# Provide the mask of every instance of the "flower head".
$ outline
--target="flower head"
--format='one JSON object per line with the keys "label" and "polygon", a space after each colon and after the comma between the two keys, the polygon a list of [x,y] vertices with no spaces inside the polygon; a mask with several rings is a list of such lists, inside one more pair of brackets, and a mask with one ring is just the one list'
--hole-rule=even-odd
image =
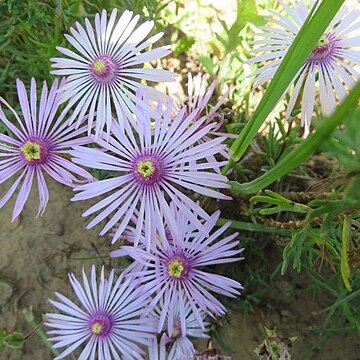
{"label": "flower head", "polygon": [[211,123],[198,130],[207,119],[203,118],[190,125],[195,115],[193,113],[184,119],[184,108],[173,121],[170,115],[172,109],[171,102],[165,111],[159,106],[153,130],[149,114],[140,108],[136,109],[137,121],[136,132],[123,133],[117,124],[113,126],[111,138],[105,139],[102,135],[96,142],[108,152],[93,148],[77,147],[71,152],[74,162],[91,168],[111,170],[117,173],[115,177],[76,187],[77,193],[72,200],[85,200],[107,193],[106,197],[85,212],[85,216],[101,211],[89,224],[89,229],[110,215],[114,213],[99,235],[103,235],[117,225],[118,227],[113,237],[113,242],[118,239],[132,219],[136,218],[135,247],[139,242],[141,231],[145,230],[147,248],[153,245],[159,234],[164,234],[165,228],[163,220],[174,225],[170,228],[175,232],[179,232],[173,218],[168,204],[170,199],[196,225],[201,226],[198,216],[209,220],[209,215],[198,205],[178,189],[178,186],[211,197],[223,199],[231,198],[222,194],[216,189],[229,188],[226,177],[220,174],[214,173],[213,169],[225,164],[224,162],[208,161],[206,157],[221,152],[225,146],[220,143],[225,139],[220,137],[197,145],[198,140],[212,129]]}
{"label": "flower head", "polygon": [[[194,346],[189,338],[211,338],[207,333],[209,330],[209,324],[204,321],[205,330],[201,328],[193,312],[189,303],[185,303],[184,308],[184,312],[180,312],[180,307],[178,303],[171,303],[167,316],[166,316],[163,330],[160,342],[160,358],[169,360],[186,359],[192,359],[196,353]],[[162,312],[161,307],[156,307],[153,314],[158,322],[160,320]],[[204,311],[200,311],[201,320],[205,320],[206,314]],[[183,323],[186,327],[181,327],[181,318],[186,319]],[[170,312],[174,316],[169,316]]]}
{"label": "flower head", "polygon": [[54,307],[61,311],[61,314],[53,313],[47,313],[45,325],[54,329],[47,333],[55,337],[49,338],[55,348],[67,347],[56,359],[63,359],[86,342],[79,359],[95,358],[96,352],[98,360],[117,359],[121,358],[128,359],[143,359],[144,351],[141,346],[150,346],[155,330],[153,325],[155,320],[148,318],[140,318],[139,315],[148,304],[149,298],[142,287],[138,287],[138,282],[120,276],[114,284],[114,269],[106,280],[104,276],[104,269],[102,269],[100,281],[97,281],[95,267],[93,266],[91,272],[90,285],[86,275],[83,270],[83,286],[72,273],[68,276],[79,303],[80,307],[63,295],[55,293],[59,301],[48,300]]}
{"label": "flower head", "polygon": [[207,75],[200,73],[193,77],[190,72],[188,73],[187,94],[188,99],[185,103],[179,96],[177,96],[180,106],[179,111],[185,104],[187,107],[187,115],[193,112],[197,112],[194,121],[195,121],[203,116],[206,116],[206,124],[212,122],[217,123],[213,130],[214,131],[218,130],[223,123],[224,119],[222,115],[217,112],[219,108],[224,102],[229,92],[224,93],[217,102],[215,106],[210,109],[210,111],[206,112],[208,104],[214,93],[218,83],[216,79],[207,88]]}
{"label": "flower head", "polygon": [[[322,112],[327,116],[332,113],[336,105],[337,98],[342,99],[346,96],[347,89],[352,87],[360,77],[359,73],[356,69],[360,64],[360,57],[354,47],[360,47],[360,36],[356,30],[360,28],[357,20],[360,14],[360,7],[350,10],[343,6],[333,20],[293,80],[294,85],[285,116],[289,119],[299,96],[301,100],[302,108],[301,123],[308,129],[310,125],[314,108],[316,89],[318,83]],[[286,15],[271,11],[274,17],[268,20],[275,26],[262,26],[263,33],[257,34],[261,39],[254,42],[259,47],[254,51],[260,55],[248,61],[248,63],[261,63],[265,61],[269,61],[266,65],[262,66],[253,74],[256,79],[255,86],[261,85],[273,77],[287,51],[294,40],[309,14],[309,9],[302,0],[297,0],[292,6],[288,6],[283,1],[279,1]]]}
{"label": "flower head", "polygon": [[[177,98],[179,105],[174,109],[175,115],[186,105],[186,111],[184,115],[185,119],[190,113],[195,113],[193,123],[205,116],[206,119],[200,129],[209,124],[213,124],[213,128],[197,142],[200,144],[218,136],[233,137],[231,134],[218,132],[224,123],[224,116],[218,112],[219,107],[223,104],[229,92],[224,93],[217,102],[215,106],[211,108],[207,113],[206,109],[210,100],[213,95],[217,85],[217,81],[215,79],[207,89],[207,84],[206,75],[199,74],[193,78],[190,72],[188,75],[188,97],[187,102],[183,101],[179,95]],[[228,159],[230,158],[227,147],[220,153],[224,158]],[[214,160],[213,155],[206,158],[210,161]],[[216,172],[220,172],[220,168],[216,168]]]}
{"label": "flower head", "polygon": [[164,95],[152,88],[141,83],[141,81],[152,81],[161,82],[174,80],[174,74],[165,70],[140,67],[143,63],[152,61],[168,55],[171,51],[169,45],[147,51],[144,50],[162,38],[163,32],[146,39],[155,24],[151,21],[147,21],[135,29],[139,19],[139,15],[133,16],[133,12],[126,10],[117,21],[117,12],[115,8],[111,13],[109,21],[105,10],[95,16],[95,32],[89,20],[85,18],[85,28],[76,22],[76,28],[70,28],[71,35],[65,35],[70,44],[75,48],[75,52],[63,47],[56,48],[67,57],[63,58],[52,58],[54,70],[53,74],[67,76],[67,84],[63,86],[61,98],[62,102],[69,100],[68,108],[75,106],[70,120],[81,119],[85,114],[89,114],[89,132],[96,112],[97,119],[95,131],[96,136],[100,135],[106,125],[109,133],[112,126],[112,110],[115,110],[119,124],[123,128],[128,126],[128,121],[133,121],[132,113],[135,107],[135,102],[141,104],[140,99],[136,99],[135,95],[136,89],[146,89],[155,100],[163,99]]}
{"label": "flower head", "polygon": [[14,109],[0,96],[0,104],[4,104],[16,118],[17,126],[8,120],[0,105],[0,120],[9,130],[13,136],[0,134],[0,184],[15,176],[16,178],[9,190],[0,200],[0,208],[7,203],[21,182],[22,184],[13,210],[12,221],[16,219],[23,209],[29,195],[34,179],[37,179],[40,202],[37,216],[43,213],[48,202],[49,195],[43,172],[45,172],[57,181],[68,186],[74,186],[75,183],[80,181],[75,175],[88,180],[92,179],[91,174],[73,163],[66,158],[69,148],[73,145],[81,145],[91,142],[89,137],[83,136],[86,131],[84,125],[76,131],[74,126],[69,126],[68,122],[64,119],[65,111],[57,118],[57,111],[59,106],[58,81],[55,80],[49,92],[45,81],[43,86],[40,100],[37,108],[36,84],[32,78],[30,93],[30,102],[24,85],[19,79],[17,83],[17,91],[23,119],[21,119]]}
{"label": "flower head", "polygon": [[[231,297],[239,296],[239,290],[243,288],[238,282],[223,276],[204,271],[204,267],[218,264],[234,262],[243,258],[239,257],[242,250],[238,248],[239,241],[234,241],[237,232],[220,240],[217,239],[229,228],[230,222],[211,234],[214,223],[218,220],[220,212],[214,213],[210,220],[205,221],[200,228],[196,228],[191,222],[187,221],[184,227],[182,212],[173,208],[173,217],[176,222],[180,216],[181,234],[168,239],[167,237],[160,237],[151,253],[145,251],[139,247],[125,246],[111,253],[112,257],[128,255],[136,261],[124,271],[131,276],[144,282],[144,288],[154,296],[149,307],[155,306],[164,299],[162,305],[158,328],[159,333],[163,328],[167,316],[169,325],[168,334],[176,320],[176,311],[183,315],[186,311],[186,303],[190,304],[191,309],[198,323],[205,330],[202,313],[213,315],[222,315],[226,312],[225,308],[209,291]],[[182,334],[186,333],[186,320],[185,316],[180,316],[180,323]],[[172,304],[178,304],[179,309],[175,311],[171,308]]]}

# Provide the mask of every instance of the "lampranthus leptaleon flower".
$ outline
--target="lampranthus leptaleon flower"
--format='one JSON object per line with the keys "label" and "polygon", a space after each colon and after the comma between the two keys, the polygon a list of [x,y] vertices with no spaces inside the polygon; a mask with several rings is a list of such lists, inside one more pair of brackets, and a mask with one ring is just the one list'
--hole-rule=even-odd
{"label": "lampranthus leptaleon flower", "polygon": [[[201,328],[195,316],[189,303],[185,303],[184,308],[184,313],[180,312],[180,307],[178,303],[171,303],[166,318],[160,341],[160,352],[157,351],[158,344],[152,344],[152,346],[156,346],[156,349],[149,349],[150,360],[154,359],[158,360],[162,359],[165,360],[192,359],[196,353],[194,346],[189,338],[203,338],[207,339],[211,337],[207,334],[209,330],[209,324],[205,322],[206,314],[204,311],[200,311],[201,318],[204,322],[205,330]],[[162,313],[161,306],[156,307],[152,314],[158,323]],[[186,326],[182,328],[181,323],[181,319],[183,316],[186,321],[182,323]],[[174,316],[169,316],[170,312]],[[153,355],[158,352],[158,356]],[[170,323],[173,319],[174,323]]]}
{"label": "lampranthus leptaleon flower", "polygon": [[213,107],[207,112],[207,107],[211,98],[214,93],[218,83],[215,79],[208,88],[207,83],[207,75],[200,73],[193,77],[190,72],[188,73],[187,94],[187,102],[183,101],[179,95],[176,96],[179,102],[179,111],[185,104],[187,107],[187,113],[196,112],[195,121],[203,116],[206,116],[206,124],[212,122],[217,123],[211,133],[216,134],[216,131],[219,130],[225,118],[217,112],[221,105],[225,102],[228,92],[224,93]]}
{"label": "lampranthus leptaleon flower", "polygon": [[[286,118],[289,119],[298,98],[301,97],[301,123],[307,130],[310,126],[316,97],[316,89],[318,85],[322,112],[327,116],[332,113],[336,105],[337,99],[342,100],[346,95],[348,90],[360,79],[360,75],[357,69],[360,65],[360,57],[355,48],[360,46],[360,38],[359,34],[360,24],[358,20],[360,13],[360,7],[358,6],[354,9],[349,9],[342,7],[329,26],[293,80],[294,85],[291,94],[286,113]],[[309,14],[309,8],[303,0],[297,0],[289,6],[282,1],[280,3],[286,14],[282,14],[273,10],[269,10],[274,17],[267,20],[274,26],[262,26],[263,32],[256,35],[261,39],[252,43],[260,46],[253,51],[261,54],[248,61],[249,64],[268,62],[253,73],[256,80],[254,87],[262,85],[273,77],[287,51],[294,40]]]}
{"label": "lampranthus leptaleon flower", "polygon": [[[29,99],[24,84],[18,79],[16,83],[19,101],[23,119],[17,114],[18,113],[0,96],[0,120],[9,130],[12,135],[0,134],[0,184],[16,176],[16,178],[9,189],[0,200],[0,208],[4,206],[14,193],[22,181],[22,185],[16,200],[12,216],[12,222],[16,219],[22,211],[27,200],[35,177],[37,181],[40,202],[37,217],[43,213],[49,200],[49,194],[44,175],[45,172],[58,182],[68,186],[73,186],[81,181],[88,181],[93,179],[91,174],[67,159],[69,148],[73,145],[87,144],[91,142],[90,138],[85,136],[87,127],[83,126],[76,130],[74,126],[69,126],[68,120],[64,120],[65,112],[58,116],[59,98],[58,90],[59,86],[57,78],[53,83],[49,92],[46,82],[44,82],[39,103],[37,104],[36,82],[32,78]],[[15,124],[9,121],[1,107],[1,103],[5,105],[14,116],[16,120]]]}
{"label": "lampranthus leptaleon flower", "polygon": [[135,29],[139,19],[139,15],[133,16],[133,12],[126,10],[117,21],[117,11],[115,8],[111,13],[109,20],[107,20],[107,12],[103,10],[101,15],[95,14],[95,32],[89,20],[85,18],[85,28],[77,22],[75,28],[70,28],[71,35],[64,35],[70,44],[75,48],[76,52],[62,47],[56,48],[67,57],[63,58],[52,58],[53,64],[53,74],[67,76],[67,83],[62,88],[63,92],[61,98],[63,102],[69,100],[67,107],[75,107],[70,120],[81,119],[85,114],[89,114],[89,132],[95,115],[97,119],[95,131],[96,136],[100,135],[106,125],[108,133],[112,125],[112,109],[116,112],[118,122],[123,129],[126,125],[133,120],[132,114],[136,103],[141,103],[140,99],[135,98],[136,89],[146,89],[155,100],[164,99],[164,95],[158,91],[140,82],[149,81],[162,82],[173,81],[175,77],[173,73],[160,69],[144,68],[139,65],[167,56],[171,51],[169,46],[164,46],[146,51],[148,47],[152,45],[162,37],[163,33],[159,33],[147,39],[146,38],[154,26],[153,21],[146,21]]}
{"label": "lampranthus leptaleon flower", "polygon": [[[139,247],[125,246],[109,254],[113,257],[128,255],[144,267],[135,266],[131,264],[128,269],[123,270],[130,276],[144,282],[144,288],[154,296],[150,304],[149,309],[157,305],[164,299],[161,308],[161,314],[158,326],[158,332],[162,330],[167,316],[169,324],[175,324],[175,311],[170,311],[171,304],[178,303],[180,314],[185,314],[185,304],[189,303],[196,318],[201,327],[205,329],[201,313],[203,311],[210,315],[224,315],[226,311],[225,307],[209,291],[231,297],[240,295],[239,290],[243,288],[240,283],[227,277],[205,271],[205,267],[213,265],[235,262],[243,258],[239,256],[243,250],[238,248],[239,242],[233,239],[239,234],[232,234],[220,240],[221,235],[231,226],[230,222],[215,231],[211,232],[220,215],[219,210],[212,215],[210,220],[205,221],[202,225],[202,229],[196,227],[190,222],[180,228],[181,234],[170,239],[165,236],[161,236],[152,252],[147,252]],[[185,331],[186,325],[185,316],[180,316],[181,329]],[[183,217],[180,210],[173,214],[173,218],[177,221],[178,216]]]}
{"label": "lampranthus leptaleon flower", "polygon": [[220,153],[226,146],[221,143],[225,138],[218,137],[201,144],[196,143],[213,128],[211,123],[199,130],[207,118],[193,122],[195,112],[184,118],[185,109],[179,112],[175,119],[171,119],[172,103],[170,102],[167,108],[158,107],[155,121],[152,125],[149,113],[137,106],[136,111],[137,126],[135,132],[123,133],[118,125],[114,124],[110,139],[105,135],[100,136],[97,142],[103,149],[77,147],[71,152],[74,162],[91,168],[109,170],[117,173],[115,177],[76,187],[74,191],[78,191],[73,200],[85,200],[109,193],[105,198],[88,209],[83,215],[86,216],[100,212],[89,224],[90,229],[113,213],[111,218],[99,234],[104,235],[117,224],[118,228],[113,236],[113,243],[120,237],[134,215],[136,215],[136,229],[134,241],[136,247],[139,242],[141,231],[145,231],[147,249],[154,245],[159,234],[166,234],[163,219],[172,225],[170,230],[179,233],[168,204],[171,200],[195,224],[202,227],[198,218],[210,219],[209,215],[197,204],[178,189],[178,186],[206,196],[222,199],[232,199],[217,190],[229,187],[226,176],[213,172],[214,168],[225,165],[226,162],[207,161],[206,157]]}
{"label": "lampranthus leptaleon flower", "polygon": [[62,313],[48,313],[45,317],[45,325],[54,329],[47,332],[55,349],[67,347],[55,360],[64,358],[86,343],[79,357],[84,360],[96,358],[100,360],[117,359],[143,359],[145,354],[144,347],[149,347],[156,331],[153,319],[140,317],[140,315],[149,303],[149,297],[142,287],[132,279],[125,279],[121,274],[114,284],[114,270],[111,271],[108,280],[104,276],[104,268],[102,268],[101,277],[97,281],[95,266],[92,266],[90,283],[83,269],[83,285],[78,281],[74,274],[69,275],[70,282],[78,300],[78,305],[71,300],[59,293],[54,293],[59,301],[48,300],[52,305]]}
{"label": "lampranthus leptaleon flower", "polygon": [[[188,90],[187,94],[188,98],[186,102],[183,101],[181,97],[177,94],[177,98],[179,105],[175,110],[176,114],[185,104],[187,109],[185,116],[193,112],[196,113],[193,121],[195,122],[205,116],[206,120],[200,129],[204,126],[210,124],[214,124],[214,126],[209,133],[204,135],[198,142],[199,143],[205,142],[215,137],[220,136],[233,137],[232,134],[218,132],[224,123],[224,116],[219,113],[218,111],[221,105],[225,102],[228,92],[224,93],[213,107],[207,112],[207,107],[211,98],[213,95],[218,82],[215,80],[207,87],[207,75],[199,73],[194,77],[188,72],[188,82],[187,87]],[[227,147],[220,153],[224,158],[228,159],[230,158]],[[208,157],[208,161],[214,161],[213,157]],[[217,172],[219,172],[220,168],[216,168]]]}

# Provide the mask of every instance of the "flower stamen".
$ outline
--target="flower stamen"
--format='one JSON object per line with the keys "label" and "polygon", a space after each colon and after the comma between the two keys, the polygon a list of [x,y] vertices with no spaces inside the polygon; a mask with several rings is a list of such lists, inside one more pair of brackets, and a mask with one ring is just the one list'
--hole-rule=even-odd
{"label": "flower stamen", "polygon": [[105,70],[106,66],[106,65],[105,61],[101,60],[102,59],[96,59],[92,65],[92,68],[95,73],[99,75],[103,74]]}
{"label": "flower stamen", "polygon": [[313,50],[310,55],[309,58],[310,61],[319,61],[327,59],[332,53],[334,49],[336,40],[335,39],[331,34],[324,34],[320,39],[317,44],[317,45]]}
{"label": "flower stamen", "polygon": [[34,143],[34,142],[29,141],[25,143],[21,148],[22,153],[27,161],[40,160],[41,156],[41,147],[38,143]]}
{"label": "flower stamen", "polygon": [[175,324],[175,325],[172,330],[172,338],[174,339],[178,339],[176,338],[180,337],[181,333],[181,330],[178,324]]}
{"label": "flower stamen", "polygon": [[137,172],[142,176],[145,178],[147,178],[151,176],[155,171],[155,169],[154,164],[150,161],[152,160],[147,160],[145,161],[139,161],[137,164]]}
{"label": "flower stamen", "polygon": [[41,139],[37,138],[31,138],[25,143],[20,147],[20,155],[28,164],[35,165],[46,163],[50,155],[49,150],[49,144],[45,141]]}
{"label": "flower stamen", "polygon": [[94,315],[90,320],[89,327],[89,328],[92,334],[98,336],[107,336],[110,331],[112,327],[112,322],[110,317],[106,314],[102,313]]}
{"label": "flower stamen", "polygon": [[94,323],[91,327],[91,329],[92,333],[97,335],[101,334],[103,330],[103,326],[99,323]]}
{"label": "flower stamen", "polygon": [[171,277],[176,278],[181,278],[183,274],[183,272],[185,268],[181,260],[179,259],[175,259],[171,261],[170,261],[168,265],[168,273]]}
{"label": "flower stamen", "polygon": [[150,155],[142,155],[137,158],[134,162],[132,167],[134,176],[141,184],[146,185],[152,185],[155,183],[159,182],[162,177],[163,173],[163,168],[159,158]]}
{"label": "flower stamen", "polygon": [[115,79],[117,75],[117,71],[119,67],[112,59],[107,56],[100,56],[93,61],[90,65],[90,70],[94,80],[101,84],[108,84],[112,83]]}

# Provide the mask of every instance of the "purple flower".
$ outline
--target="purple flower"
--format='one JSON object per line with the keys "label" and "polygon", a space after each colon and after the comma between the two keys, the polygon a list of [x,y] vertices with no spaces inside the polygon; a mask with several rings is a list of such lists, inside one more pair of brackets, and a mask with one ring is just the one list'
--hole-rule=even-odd
{"label": "purple flower", "polygon": [[108,279],[104,279],[104,269],[102,268],[100,282],[97,281],[95,267],[93,265],[91,273],[90,285],[84,270],[83,274],[83,286],[72,273],[69,277],[71,284],[81,306],[79,306],[61,294],[55,293],[59,301],[49,300],[52,305],[63,313],[59,314],[55,313],[46,314],[46,320],[45,325],[55,329],[48,331],[48,334],[56,336],[49,339],[54,343],[53,348],[67,347],[55,360],[64,358],[84,343],[88,343],[83,349],[79,358],[84,360],[89,358],[102,360],[115,359],[144,359],[144,350],[139,346],[148,346],[152,343],[153,334],[156,330],[153,325],[155,320],[148,318],[141,318],[140,315],[149,303],[149,298],[142,287],[138,287],[138,282],[131,279],[125,279],[121,274],[114,285],[114,269],[110,274]]}
{"label": "purple flower", "polygon": [[[182,214],[178,211],[172,215],[176,222],[180,215],[181,234],[170,239],[161,235],[152,253],[147,252],[139,247],[125,246],[109,255],[113,257],[129,255],[136,261],[125,270],[131,277],[136,278],[145,283],[144,288],[154,296],[148,309],[158,304],[164,297],[158,328],[159,333],[163,328],[167,316],[169,324],[175,324],[175,313],[171,309],[170,304],[178,303],[180,314],[185,314],[185,304],[189,303],[198,323],[204,329],[202,311],[212,315],[222,315],[226,312],[225,308],[209,291],[231,297],[239,295],[238,289],[242,289],[241,283],[220,275],[207,272],[202,269],[206,266],[233,262],[243,259],[239,255],[243,250],[238,248],[239,241],[233,241],[237,233],[228,236],[220,240],[217,239],[230,227],[230,222],[210,234],[214,223],[219,219],[220,211],[214,213],[211,218],[202,224],[200,229],[187,221],[186,226],[181,218]],[[186,326],[185,317],[180,316],[181,330],[185,333]],[[142,264],[142,268],[133,264]]]}
{"label": "purple flower", "polygon": [[0,184],[15,176],[16,177],[8,191],[0,200],[0,208],[4,206],[14,193],[21,181],[22,183],[12,215],[12,222],[16,219],[23,209],[30,192],[35,177],[37,181],[40,202],[37,216],[43,214],[49,199],[49,195],[43,172],[45,172],[57,181],[68,186],[72,186],[79,181],[74,174],[88,180],[92,179],[91,174],[66,159],[70,146],[86,144],[91,141],[89,137],[82,137],[87,128],[82,127],[75,131],[75,126],[69,126],[68,122],[63,120],[66,113],[64,112],[57,118],[57,111],[59,106],[58,81],[54,81],[49,93],[46,83],[44,82],[38,109],[37,105],[36,84],[32,78],[29,100],[23,82],[17,80],[17,89],[23,120],[18,115],[12,107],[0,96],[0,102],[9,108],[16,120],[17,126],[8,120],[0,105],[0,119],[13,135],[12,137],[4,134],[0,134]]}
{"label": "purple flower", "polygon": [[215,106],[210,109],[210,111],[204,114],[211,98],[213,95],[217,85],[217,80],[213,81],[207,89],[207,78],[206,74],[203,75],[200,73],[196,75],[198,76],[192,77],[191,73],[188,73],[188,82],[187,86],[188,90],[188,99],[185,103],[178,95],[177,98],[180,104],[180,110],[185,104],[187,107],[187,113],[196,112],[195,120],[196,120],[205,115],[207,119],[205,123],[215,122],[217,123],[212,132],[216,131],[220,128],[224,121],[223,116],[217,112],[220,106],[224,103],[227,96],[228,92],[224,93],[217,102]]}
{"label": "purple flower", "polygon": [[[358,19],[360,14],[360,7],[355,5],[351,11],[345,7],[341,8],[318,43],[293,80],[294,85],[285,117],[290,118],[298,97],[302,97],[302,109],[301,122],[307,131],[311,123],[315,100],[316,84],[318,84],[322,111],[327,116],[332,113],[336,105],[337,98],[342,99],[346,96],[347,88],[351,88],[360,77],[360,75],[356,69],[360,64],[359,52],[353,48],[360,46],[360,38],[356,32],[359,27]],[[290,7],[280,0],[280,4],[287,14],[284,15],[272,10],[271,11],[275,18],[269,18],[269,22],[275,26],[262,26],[263,32],[257,35],[261,38],[252,43],[260,46],[254,52],[262,54],[252,59],[247,63],[261,63],[265,61],[270,61],[253,73],[256,79],[255,86],[259,86],[271,79],[277,70],[282,60],[309,14],[309,9],[303,0],[298,0]]]}
{"label": "purple flower", "polygon": [[142,102],[134,96],[137,89],[146,89],[155,100],[164,99],[164,95],[158,91],[141,83],[141,80],[161,82],[174,80],[175,75],[169,71],[140,67],[143,63],[152,61],[168,55],[171,51],[169,45],[145,51],[162,37],[163,33],[159,33],[147,39],[146,38],[154,26],[153,21],[147,21],[134,30],[139,19],[139,15],[133,16],[131,11],[126,10],[116,22],[117,10],[113,8],[109,20],[107,20],[107,13],[104,9],[101,15],[95,14],[95,33],[88,19],[85,19],[85,28],[76,22],[76,28],[70,28],[71,35],[64,35],[77,52],[62,47],[57,47],[67,58],[53,58],[53,67],[60,70],[52,70],[52,74],[68,76],[66,85],[62,87],[63,93],[61,98],[62,102],[70,100],[66,108],[76,105],[70,120],[81,119],[85,114],[89,114],[89,132],[94,118],[95,112],[97,112],[96,136],[100,135],[106,125],[109,133],[112,126],[112,110],[115,109],[118,121],[122,128],[127,127],[127,121],[133,121],[132,113],[136,104]]}
{"label": "purple flower", "polygon": [[[189,303],[185,303],[184,308],[184,312],[180,312],[180,307],[178,303],[171,303],[166,318],[160,342],[160,349],[159,353],[160,359],[169,360],[192,359],[196,353],[194,346],[189,338],[203,338],[207,339],[211,337],[207,333],[209,330],[209,324],[204,321],[205,331],[200,327],[196,317],[193,312]],[[148,350],[151,355],[150,359],[152,358],[159,360],[159,358],[156,354],[158,353],[158,344],[151,344],[157,348]],[[162,312],[161,307],[156,307],[153,313],[158,322],[161,317]],[[200,315],[203,321],[207,315],[204,311],[200,311]],[[186,320],[182,323],[186,326],[182,329],[181,322],[181,318]],[[173,314],[170,317],[169,314]]]}
{"label": "purple flower", "polygon": [[[209,133],[204,135],[198,142],[200,144],[218,136],[233,137],[235,136],[231,134],[218,132],[224,123],[224,116],[218,113],[218,109],[224,102],[229,92],[223,94],[214,107],[213,106],[209,112],[206,112],[206,109],[217,85],[217,81],[215,79],[207,89],[206,75],[199,74],[193,78],[189,72],[188,74],[188,99],[186,103],[178,95],[177,97],[180,106],[175,111],[180,111],[182,107],[186,105],[187,109],[185,117],[193,112],[196,114],[193,121],[195,122],[205,116],[206,119],[201,128],[211,123],[213,127]],[[228,160],[230,157],[227,146],[221,151],[221,155]],[[210,162],[214,161],[214,156],[206,157]],[[220,172],[220,168],[216,168],[215,171]]]}
{"label": "purple flower", "polygon": [[151,122],[149,113],[137,107],[136,112],[137,125],[135,134],[130,131],[126,134],[114,123],[112,136],[108,139],[104,134],[96,141],[105,151],[92,148],[77,147],[71,152],[74,162],[91,168],[109,170],[117,173],[115,177],[76,187],[75,190],[80,192],[74,196],[73,200],[86,200],[106,193],[110,194],[86,211],[83,215],[87,216],[96,212],[101,212],[88,224],[89,229],[114,213],[99,235],[104,235],[117,224],[118,227],[113,237],[113,243],[120,237],[132,218],[136,217],[135,246],[139,243],[141,232],[145,231],[147,250],[155,243],[158,235],[164,234],[165,229],[163,217],[167,223],[172,224],[172,231],[179,233],[168,204],[170,198],[195,225],[202,226],[197,217],[209,219],[209,215],[198,205],[182,192],[178,190],[178,186],[206,196],[222,199],[232,199],[220,193],[217,189],[229,187],[226,176],[212,172],[214,168],[224,165],[227,162],[207,161],[206,157],[219,153],[226,146],[221,144],[224,138],[219,137],[202,144],[196,143],[213,128],[211,124],[199,129],[207,119],[204,117],[193,123],[195,112],[184,118],[185,108],[172,120],[171,115],[171,102],[164,111],[159,105],[154,123]]}

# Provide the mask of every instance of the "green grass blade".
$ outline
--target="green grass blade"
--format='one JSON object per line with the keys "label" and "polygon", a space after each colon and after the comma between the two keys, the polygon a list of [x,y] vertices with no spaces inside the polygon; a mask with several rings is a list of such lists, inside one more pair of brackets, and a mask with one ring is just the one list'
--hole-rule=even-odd
{"label": "green grass blade", "polygon": [[231,228],[233,229],[252,232],[260,232],[269,233],[286,236],[290,236],[291,234],[291,230],[281,229],[276,228],[267,226],[260,224],[258,224],[233,220],[223,219],[225,218],[219,218],[217,222],[217,226],[222,226],[231,221]]}
{"label": "green grass blade", "polygon": [[332,133],[335,129],[343,120],[356,106],[360,97],[360,80],[346,98],[336,109],[332,116],[323,120],[315,133],[314,133],[300,145],[287,154],[279,163],[265,174],[248,183],[241,184],[237,182],[231,181],[232,189],[233,193],[248,194],[255,193],[277,180],[295,168],[299,167],[309,156],[313,154]]}
{"label": "green grass blade", "polygon": [[235,141],[230,150],[230,154],[235,161],[239,160],[253,139],[262,124],[281,98],[305,61],[312,51],[345,0],[323,0],[314,12],[313,16],[309,15],[309,17],[299,32],[280,65],[263,97],[255,111],[253,117],[245,126],[243,130]]}
{"label": "green grass blade", "polygon": [[349,262],[348,263],[349,258],[348,254],[349,250],[350,225],[350,218],[349,216],[345,216],[343,224],[342,236],[341,259],[340,267],[341,273],[342,278],[345,286],[348,291],[352,291],[351,285],[350,284],[350,275],[351,277]]}

